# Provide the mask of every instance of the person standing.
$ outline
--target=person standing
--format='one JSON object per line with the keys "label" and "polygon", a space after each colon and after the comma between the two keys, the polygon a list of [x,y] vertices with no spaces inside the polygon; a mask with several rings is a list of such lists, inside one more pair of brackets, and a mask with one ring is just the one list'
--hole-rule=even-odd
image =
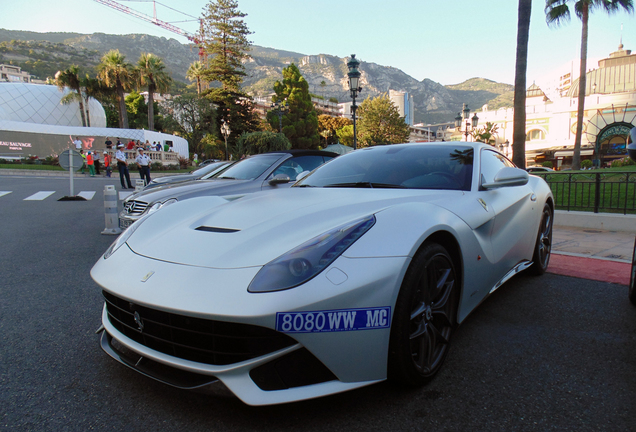
{"label": "person standing", "polygon": [[195,168],[198,164],[198,154],[196,153],[194,153],[193,158],[193,165]]}
{"label": "person standing", "polygon": [[124,176],[125,178],[129,189],[133,189],[130,178],[126,156],[125,152],[123,151],[124,145],[119,143],[115,157],[117,161],[117,165],[120,177],[120,181],[123,189],[126,189],[126,186],[124,182]]}
{"label": "person standing", "polygon": [[96,175],[100,175],[101,174],[100,172],[101,160],[100,155],[98,151],[96,151],[95,150],[93,159],[94,161],[95,171]]}
{"label": "person standing", "polygon": [[141,179],[144,180],[145,185],[149,184],[151,180],[150,175],[150,167],[151,161],[150,157],[146,154],[144,154],[144,148],[139,148],[139,154],[136,158],[136,162],[138,167]]}
{"label": "person standing", "polygon": [[106,177],[111,177],[111,165],[110,167],[111,161],[111,157],[108,151],[105,151],[104,154],[104,165],[106,172]]}
{"label": "person standing", "polygon": [[73,140],[73,143],[78,151],[82,149],[82,142],[77,136],[75,140]]}
{"label": "person standing", "polygon": [[81,149],[79,150],[81,157],[82,155],[83,163],[81,169],[81,174],[84,174],[85,166],[86,168],[86,163],[87,159],[86,154],[85,154],[83,149]]}
{"label": "person standing", "polygon": [[111,149],[112,147],[112,142],[109,137],[106,137],[106,139],[105,144],[107,149]]}
{"label": "person standing", "polygon": [[88,166],[90,176],[93,177],[95,176],[95,172],[93,155],[91,151],[88,151],[86,158],[86,162]]}

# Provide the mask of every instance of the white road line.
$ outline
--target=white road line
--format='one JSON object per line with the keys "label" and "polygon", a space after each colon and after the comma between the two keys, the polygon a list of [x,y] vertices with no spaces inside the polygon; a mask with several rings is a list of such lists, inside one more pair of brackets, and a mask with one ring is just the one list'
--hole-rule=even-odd
{"label": "white road line", "polygon": [[43,200],[45,199],[56,192],[57,191],[40,191],[24,199],[25,200]]}
{"label": "white road line", "polygon": [[77,195],[86,199],[87,200],[91,200],[94,196],[96,192],[97,191],[82,191]]}
{"label": "white road line", "polygon": [[0,191],[0,197],[1,197],[8,194],[12,193],[12,191]]}

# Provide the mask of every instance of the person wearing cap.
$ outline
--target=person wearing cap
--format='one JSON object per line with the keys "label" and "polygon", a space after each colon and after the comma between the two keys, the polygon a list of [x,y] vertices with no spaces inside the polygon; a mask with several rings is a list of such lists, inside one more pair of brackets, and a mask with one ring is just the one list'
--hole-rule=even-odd
{"label": "person wearing cap", "polygon": [[151,161],[150,157],[146,154],[145,155],[143,147],[138,148],[139,154],[136,158],[137,167],[138,167],[141,179],[144,180],[145,185],[149,184],[151,180],[150,175],[150,167]]}
{"label": "person wearing cap", "polygon": [[117,161],[117,165],[120,177],[120,181],[122,186],[122,189],[126,189],[126,186],[124,182],[124,176],[129,189],[133,189],[130,178],[127,161],[126,155],[124,151],[124,145],[120,143],[117,147],[118,147],[115,157]]}

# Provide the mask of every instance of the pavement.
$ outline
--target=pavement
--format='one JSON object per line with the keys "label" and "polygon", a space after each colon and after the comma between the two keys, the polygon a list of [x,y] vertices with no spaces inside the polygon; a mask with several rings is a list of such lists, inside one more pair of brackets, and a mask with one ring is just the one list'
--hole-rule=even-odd
{"label": "pavement", "polygon": [[[634,257],[636,237],[636,215],[606,214],[596,214],[584,212],[573,212],[557,211],[555,215],[555,223],[553,234],[552,256],[547,271],[550,273],[585,279],[608,282],[628,286],[630,281],[631,264]],[[0,169],[0,175],[31,176],[67,176],[66,172],[54,171],[41,171]]]}

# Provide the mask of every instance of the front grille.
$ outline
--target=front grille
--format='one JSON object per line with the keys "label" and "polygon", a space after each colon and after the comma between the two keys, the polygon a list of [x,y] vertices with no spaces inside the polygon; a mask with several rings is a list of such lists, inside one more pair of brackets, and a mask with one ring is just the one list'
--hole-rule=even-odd
{"label": "front grille", "polygon": [[148,203],[142,201],[132,200],[133,201],[128,201],[123,204],[124,211],[129,215],[135,216],[139,216],[145,211],[148,206]]}
{"label": "front grille", "polygon": [[296,344],[295,340],[288,336],[270,329],[258,326],[197,318],[162,311],[138,305],[122,299],[103,291],[109,322],[120,332],[129,338],[151,349],[176,357],[197,362],[215,365],[227,365],[255,358],[281,349]]}

